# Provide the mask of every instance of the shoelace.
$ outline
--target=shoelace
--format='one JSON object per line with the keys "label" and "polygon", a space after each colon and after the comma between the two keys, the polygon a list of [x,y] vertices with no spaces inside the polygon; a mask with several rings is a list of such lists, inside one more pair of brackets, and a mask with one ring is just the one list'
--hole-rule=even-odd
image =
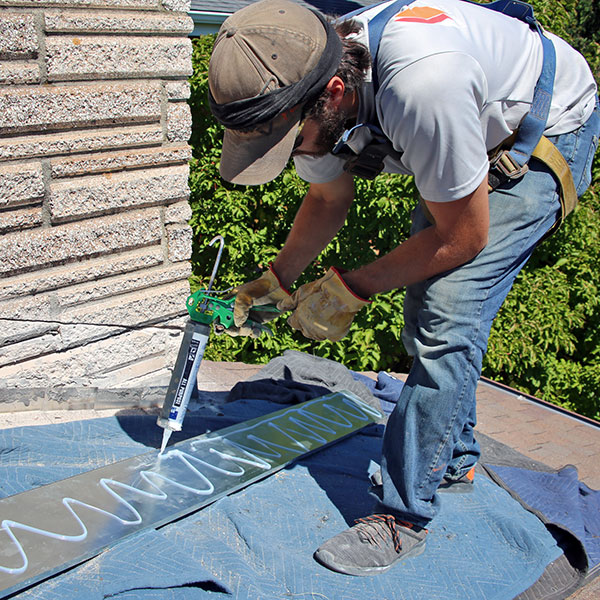
{"label": "shoelace", "polygon": [[401,551],[402,545],[400,534],[397,529],[397,525],[412,529],[413,525],[407,522],[398,520],[391,515],[376,514],[367,517],[356,519],[357,525],[364,525],[361,530],[367,541],[379,546],[382,541],[386,541],[390,536],[394,545],[394,550],[398,553]]}

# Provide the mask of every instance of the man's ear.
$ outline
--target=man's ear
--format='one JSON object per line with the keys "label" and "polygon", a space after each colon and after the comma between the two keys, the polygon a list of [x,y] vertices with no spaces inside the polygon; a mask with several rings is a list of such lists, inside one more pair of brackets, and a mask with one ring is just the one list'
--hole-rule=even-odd
{"label": "man's ear", "polygon": [[329,92],[330,96],[329,100],[333,106],[338,107],[342,101],[344,97],[345,91],[345,85],[342,79],[338,76],[333,76],[327,84],[326,89]]}

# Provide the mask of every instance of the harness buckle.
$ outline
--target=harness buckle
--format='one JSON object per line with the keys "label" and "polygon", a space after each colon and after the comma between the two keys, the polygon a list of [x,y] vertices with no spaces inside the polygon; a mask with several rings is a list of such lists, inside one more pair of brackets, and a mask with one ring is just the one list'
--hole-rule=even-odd
{"label": "harness buckle", "polygon": [[527,164],[523,165],[519,165],[511,156],[508,150],[500,150],[490,161],[489,165],[488,182],[492,191],[507,181],[517,179],[523,176],[529,169]]}
{"label": "harness buckle", "polygon": [[525,174],[528,170],[527,164],[520,166],[511,156],[508,150],[501,150],[490,162],[490,170],[494,169],[499,171],[507,179],[514,179],[519,178]]}

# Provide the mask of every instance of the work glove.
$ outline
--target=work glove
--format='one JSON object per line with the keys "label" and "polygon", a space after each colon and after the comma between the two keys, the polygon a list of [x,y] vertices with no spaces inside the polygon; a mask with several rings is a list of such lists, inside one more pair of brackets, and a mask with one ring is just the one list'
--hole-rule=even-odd
{"label": "work glove", "polygon": [[356,295],[346,284],[337,270],[332,266],[323,277],[315,281],[305,284],[292,294],[278,303],[278,307],[281,311],[294,310],[293,314],[288,319],[288,323],[291,327],[300,331],[306,337],[318,341],[326,339],[333,341],[339,341],[347,334],[354,317],[359,310],[371,302]]}
{"label": "work glove", "polygon": [[[233,313],[235,325],[227,329],[226,333],[233,337],[240,336],[258,337],[264,330],[261,325],[277,317],[279,313],[272,311],[261,311],[258,307],[268,305],[276,305],[280,301],[290,296],[289,292],[281,286],[279,278],[270,264],[268,269],[257,279],[238,286],[232,290],[230,297],[235,296],[235,300]],[[258,325],[253,326],[246,324],[249,318]]]}

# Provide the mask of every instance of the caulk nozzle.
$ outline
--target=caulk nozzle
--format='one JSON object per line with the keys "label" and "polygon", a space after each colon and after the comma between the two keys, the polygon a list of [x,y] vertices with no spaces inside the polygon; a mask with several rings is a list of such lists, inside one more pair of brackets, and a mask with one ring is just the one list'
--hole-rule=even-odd
{"label": "caulk nozzle", "polygon": [[168,428],[165,428],[163,432],[163,436],[160,450],[159,455],[162,455],[166,447],[172,433],[172,430]]}

